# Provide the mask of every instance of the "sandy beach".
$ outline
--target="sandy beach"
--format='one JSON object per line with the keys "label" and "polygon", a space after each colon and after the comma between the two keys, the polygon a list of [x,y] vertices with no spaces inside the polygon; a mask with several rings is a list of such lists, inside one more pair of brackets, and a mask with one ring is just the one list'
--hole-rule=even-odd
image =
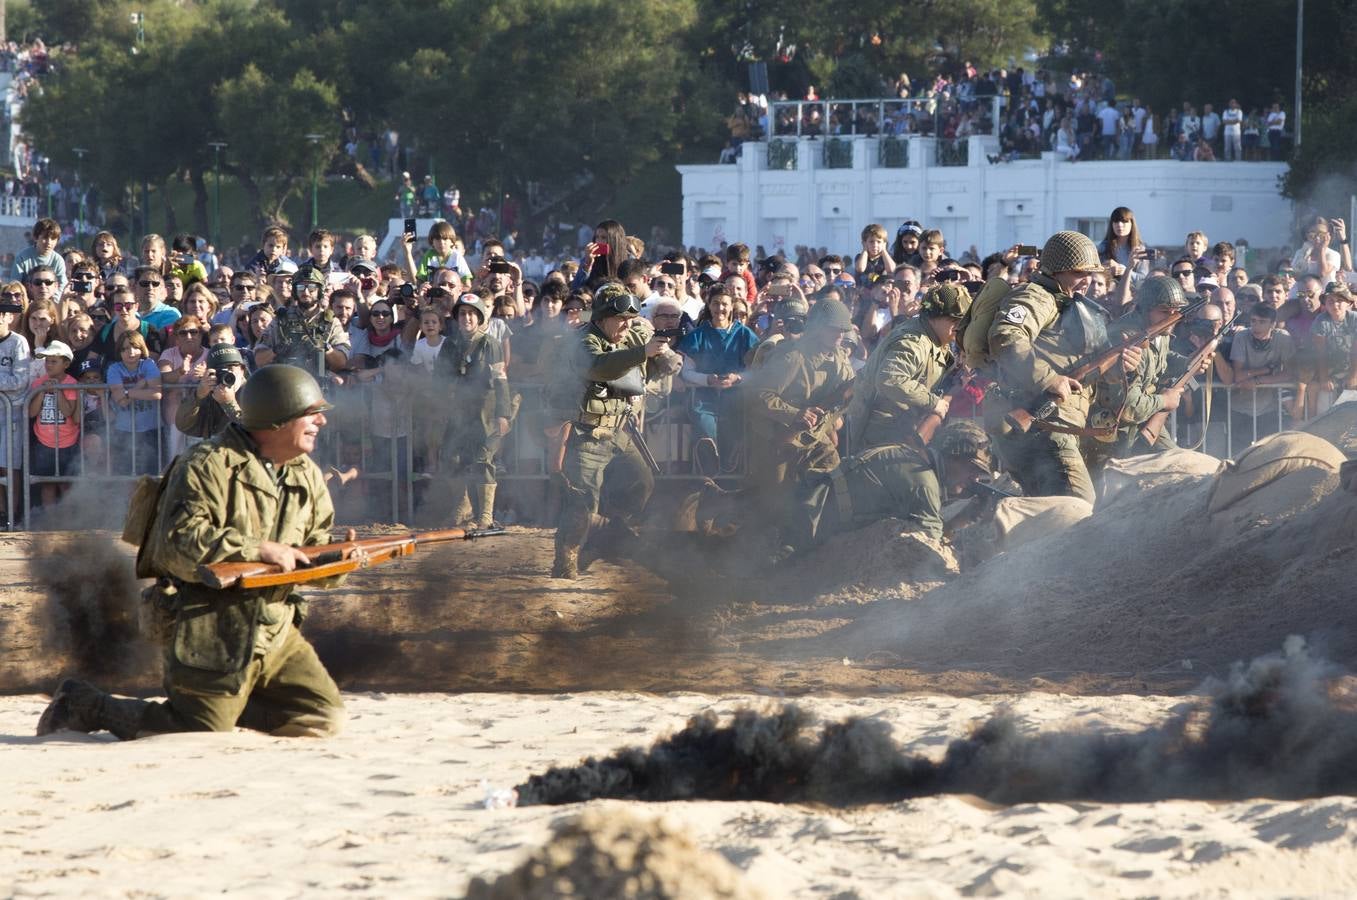
{"label": "sandy beach", "polygon": [[[1340,896],[1357,892],[1357,799],[1215,803],[1176,801],[1142,804],[1049,803],[995,806],[973,797],[947,796],[837,810],[804,804],[689,802],[649,804],[607,801],[556,807],[484,809],[485,786],[506,788],[547,767],[649,741],[679,728],[695,712],[772,704],[770,697],[599,693],[547,696],[516,694],[412,695],[349,693],[346,732],[325,741],[274,738],[252,733],[163,736],[122,744],[107,736],[29,737],[46,698],[30,695],[0,698],[0,789],[7,799],[0,817],[0,892],[7,896],[185,897],[223,892],[252,897],[332,896],[348,892],[407,897],[461,896],[470,877],[507,872],[547,838],[553,824],[590,806],[670,819],[702,846],[722,854],[770,897],[1103,896],[1107,897]],[[1026,729],[1134,730],[1159,722],[1184,698],[1125,695],[1090,697],[1029,693],[1019,697],[907,696],[799,701],[823,718],[878,716],[911,751],[932,754],[1007,703]]]}

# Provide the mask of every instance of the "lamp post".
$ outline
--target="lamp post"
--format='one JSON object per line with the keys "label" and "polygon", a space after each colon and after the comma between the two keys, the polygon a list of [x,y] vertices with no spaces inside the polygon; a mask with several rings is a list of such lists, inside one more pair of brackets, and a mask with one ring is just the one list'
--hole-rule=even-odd
{"label": "lamp post", "polygon": [[[319,225],[318,212],[318,175],[320,162],[318,156],[313,162],[312,193],[311,229],[315,230]],[[317,148],[321,141],[325,139],[325,135],[314,133],[309,133],[304,136]]]}
{"label": "lamp post", "polygon": [[229,145],[220,141],[213,141],[208,144],[214,151],[214,181],[213,240],[214,249],[221,247],[220,224],[220,189],[221,185],[220,174],[220,152]]}
{"label": "lamp post", "polygon": [[79,199],[77,233],[77,244],[79,244],[85,229],[85,200],[86,192],[83,186],[81,176],[82,165],[84,156],[91,151],[85,148],[77,147],[71,150],[77,156],[76,179],[76,186],[79,193]]}
{"label": "lamp post", "polygon": [[1293,154],[1301,145],[1302,91],[1303,21],[1304,17],[1304,0],[1297,0],[1296,21],[1296,61],[1295,86]]}

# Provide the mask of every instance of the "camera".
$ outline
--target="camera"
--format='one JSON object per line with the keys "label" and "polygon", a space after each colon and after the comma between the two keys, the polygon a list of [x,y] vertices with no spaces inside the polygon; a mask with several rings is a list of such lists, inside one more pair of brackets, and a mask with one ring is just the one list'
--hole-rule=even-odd
{"label": "camera", "polygon": [[412,298],[415,296],[416,289],[414,283],[407,282],[400,285],[399,290],[399,295],[402,301],[403,302]]}
{"label": "camera", "polygon": [[94,283],[87,281],[72,280],[71,285],[74,292],[78,294],[89,294],[93,292]]}
{"label": "camera", "polygon": [[489,263],[489,271],[493,274],[513,274],[514,268],[511,264],[500,259],[495,259]]}
{"label": "camera", "polygon": [[225,367],[212,370],[215,376],[217,384],[227,387],[233,387],[236,385],[238,376],[230,367]]}
{"label": "camera", "polygon": [[660,273],[673,276],[680,276],[686,274],[686,269],[683,263],[675,262],[667,262],[660,265]]}
{"label": "camera", "polygon": [[1040,249],[1035,245],[1019,245],[1017,249],[1017,256],[1035,257],[1040,255]]}

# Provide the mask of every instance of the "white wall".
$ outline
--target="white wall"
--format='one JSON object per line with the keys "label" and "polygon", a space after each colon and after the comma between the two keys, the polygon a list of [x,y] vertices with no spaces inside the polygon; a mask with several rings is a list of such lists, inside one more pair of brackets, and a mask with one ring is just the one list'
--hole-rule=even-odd
{"label": "white wall", "polygon": [[678,166],[683,186],[683,244],[713,249],[723,240],[790,252],[798,245],[827,246],[837,252],[858,248],[860,228],[873,221],[883,224],[890,234],[908,217],[943,230],[950,252],[958,256],[974,244],[982,255],[1018,243],[1041,244],[1052,233],[1085,219],[1104,223],[1114,207],[1124,205],[1135,211],[1143,240],[1151,245],[1180,247],[1188,230],[1204,230],[1211,241],[1247,239],[1254,248],[1286,245],[1291,219],[1291,203],[1278,193],[1278,177],[1286,170],[1283,163],[1205,163],[1166,161],[1111,161],[1059,162],[1049,153],[1043,159],[990,164],[985,155],[998,153],[995,138],[970,138],[968,166],[935,166],[932,138],[910,137],[908,168],[885,168],[878,165],[878,138],[852,138],[853,168],[833,169],[823,167],[824,140],[797,139],[797,168],[793,171],[768,169],[768,144],[749,142],[735,165]]}

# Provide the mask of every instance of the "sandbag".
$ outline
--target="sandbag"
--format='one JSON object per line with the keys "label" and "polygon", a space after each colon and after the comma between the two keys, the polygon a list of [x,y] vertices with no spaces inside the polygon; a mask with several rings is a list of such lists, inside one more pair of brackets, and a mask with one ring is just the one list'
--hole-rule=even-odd
{"label": "sandbag", "polygon": [[1004,498],[997,503],[993,520],[996,547],[1000,550],[1008,551],[1038,539],[1064,530],[1091,516],[1094,506],[1081,498],[1060,496]]}
{"label": "sandbag", "polygon": [[1336,486],[1338,474],[1346,458],[1338,448],[1323,438],[1300,431],[1284,431],[1262,439],[1243,452],[1236,460],[1226,463],[1213,486],[1208,507],[1210,513],[1215,514],[1234,507],[1246,498],[1294,474],[1332,478]]}
{"label": "sandbag", "polygon": [[1168,482],[1216,476],[1224,466],[1221,460],[1207,454],[1180,448],[1169,450],[1107,461],[1103,469],[1103,486],[1100,501],[1104,504],[1110,503],[1127,488],[1133,488],[1139,492]]}
{"label": "sandbag", "polygon": [[1357,458],[1357,402],[1345,402],[1331,407],[1328,411],[1306,423],[1302,429],[1306,432],[1321,437],[1337,447],[1349,458]]}

